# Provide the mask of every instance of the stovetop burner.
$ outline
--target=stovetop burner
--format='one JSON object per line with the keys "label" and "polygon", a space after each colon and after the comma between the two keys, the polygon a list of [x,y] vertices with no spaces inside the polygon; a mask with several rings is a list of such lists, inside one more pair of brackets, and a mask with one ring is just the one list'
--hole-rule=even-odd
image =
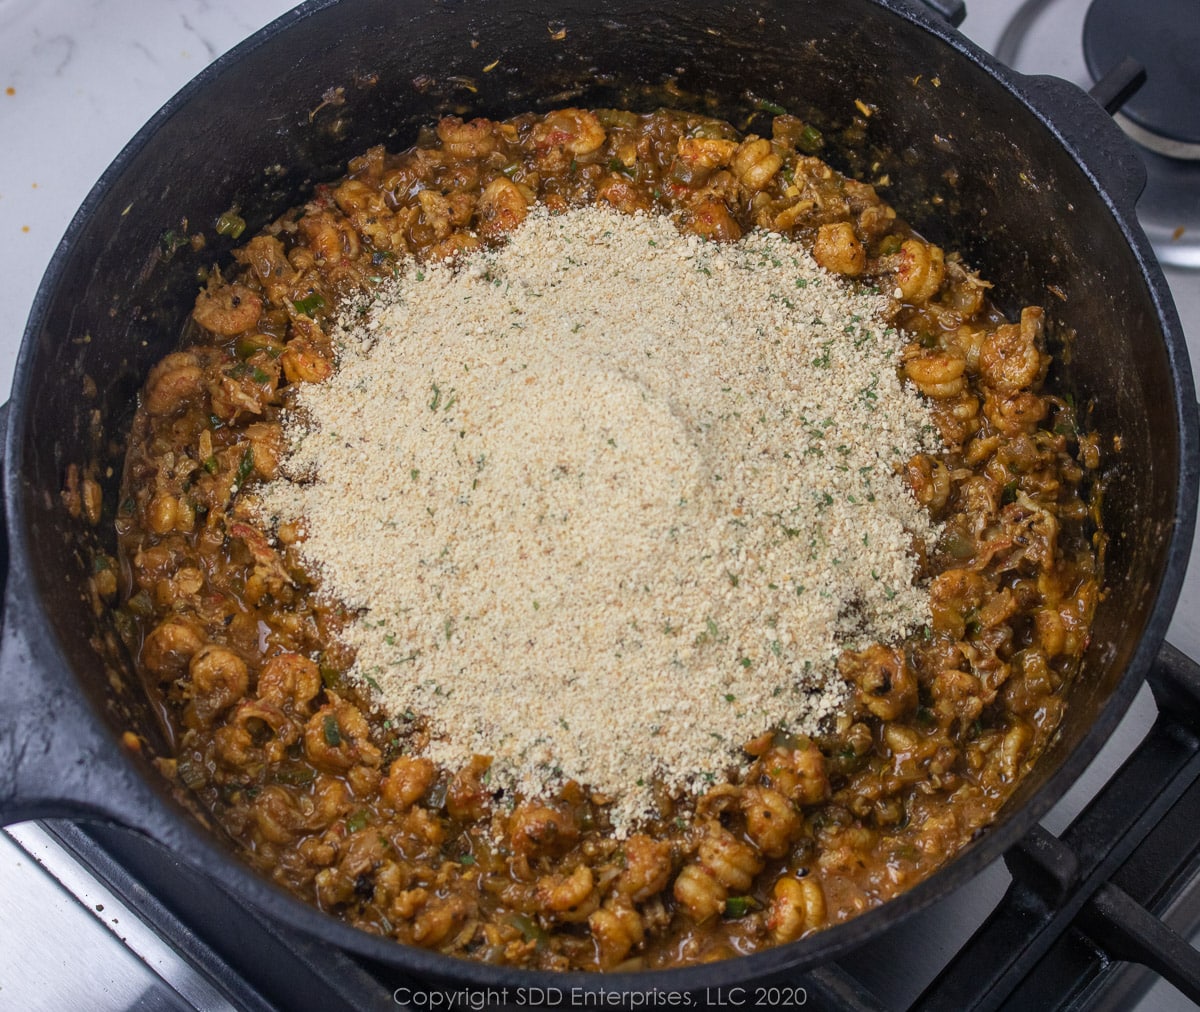
{"label": "stovetop burner", "polygon": [[994,50],[997,58],[1024,74],[1054,74],[1088,90],[1127,56],[1146,66],[1147,80],[1114,118],[1138,145],[1147,168],[1148,184],[1137,206],[1140,221],[1160,260],[1168,266],[1200,269],[1200,100],[1200,60],[1200,23],[1196,18],[1196,0],[1095,0],[1088,6],[1076,0],[1027,0],[1014,15]]}
{"label": "stovetop burner", "polygon": [[1200,159],[1200,35],[1200,21],[1194,0],[1094,0],[1087,12],[1083,27],[1084,58],[1093,79],[1098,81],[1125,57],[1132,57],[1146,69],[1146,81],[1121,109],[1127,128],[1139,143],[1169,157],[1193,160]]}

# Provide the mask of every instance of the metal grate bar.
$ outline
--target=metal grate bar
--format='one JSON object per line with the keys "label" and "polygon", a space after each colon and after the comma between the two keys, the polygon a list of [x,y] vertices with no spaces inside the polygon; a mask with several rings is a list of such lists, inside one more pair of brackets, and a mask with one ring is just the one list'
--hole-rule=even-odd
{"label": "metal grate bar", "polygon": [[1155,917],[1118,887],[1108,883],[1100,888],[1093,897],[1084,915],[1088,933],[1115,958],[1141,963],[1160,974],[1194,1002],[1200,1005],[1200,953],[1161,920]]}
{"label": "metal grate bar", "polygon": [[[1089,902],[1072,930],[1064,934],[1009,999],[1009,1005],[1015,1009],[1069,1007],[1064,1001],[1069,997],[1081,1008],[1103,1007],[1111,1010],[1132,1007],[1137,993],[1150,985],[1150,970],[1125,962],[1136,954],[1128,947],[1114,946],[1105,936],[1106,927]],[[1195,814],[1200,808],[1200,781],[1195,782],[1163,818],[1097,896],[1112,885],[1154,917],[1167,922],[1177,936],[1190,937],[1200,926],[1200,839],[1195,832]]]}

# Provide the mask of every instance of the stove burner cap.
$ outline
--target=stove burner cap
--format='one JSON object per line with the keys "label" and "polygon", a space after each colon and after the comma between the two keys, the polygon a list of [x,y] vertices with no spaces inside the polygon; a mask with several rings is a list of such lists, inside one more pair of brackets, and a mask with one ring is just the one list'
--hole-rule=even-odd
{"label": "stove burner cap", "polygon": [[[1196,0],[1094,0],[1087,12],[1083,32],[1084,52],[1089,72],[1096,81],[1128,55],[1146,67],[1147,81],[1121,108],[1122,116],[1163,141],[1167,145],[1147,144],[1169,155],[1171,144],[1187,147],[1200,144],[1200,23]],[[1192,152],[1177,152],[1186,158]]]}

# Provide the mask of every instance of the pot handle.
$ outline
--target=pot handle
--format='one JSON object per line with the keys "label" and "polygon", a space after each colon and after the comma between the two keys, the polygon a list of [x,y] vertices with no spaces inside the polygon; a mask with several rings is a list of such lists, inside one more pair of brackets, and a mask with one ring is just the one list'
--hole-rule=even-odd
{"label": "pot handle", "polygon": [[1091,96],[1070,82],[1051,76],[1032,76],[1024,79],[1024,88],[1033,106],[1042,116],[1049,129],[1059,136],[1103,192],[1107,193],[1117,208],[1132,220],[1136,202],[1147,184],[1146,168],[1133,145],[1101,103],[1118,104],[1121,96],[1128,97],[1129,88],[1137,87],[1133,78],[1123,87],[1116,81],[1105,78]]}
{"label": "pot handle", "polygon": [[27,583],[10,570],[3,605],[3,630],[0,642],[0,683],[4,697],[0,712],[0,825],[40,818],[95,818],[144,831],[158,839],[153,826],[147,824],[159,803],[116,741],[100,723],[61,659],[28,632],[32,597]]}
{"label": "pot handle", "polygon": [[[10,552],[7,514],[0,524],[0,693],[0,825],[38,818],[93,818],[136,829],[166,844],[175,836],[162,805],[90,704],[49,635],[45,635],[30,574]],[[0,405],[0,446],[11,451],[7,444],[9,404]]]}
{"label": "pot handle", "polygon": [[923,5],[947,22],[950,26],[956,28],[961,25],[967,16],[967,8],[964,0],[919,0]]}

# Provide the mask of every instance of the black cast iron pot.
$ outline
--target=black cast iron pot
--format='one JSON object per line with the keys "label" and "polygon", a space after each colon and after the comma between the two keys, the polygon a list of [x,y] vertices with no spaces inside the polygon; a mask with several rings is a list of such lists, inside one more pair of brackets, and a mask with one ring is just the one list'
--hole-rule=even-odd
{"label": "black cast iron pot", "polygon": [[[104,820],[136,828],[250,904],[331,943],[426,977],[484,984],[546,984],[550,975],[499,969],[401,946],[358,931],[279,891],[241,864],[226,841],[175,800],[148,760],[166,741],[155,711],[86,591],[92,546],[112,546],[122,446],[148,366],[172,348],[194,300],[199,269],[226,256],[232,244],[212,231],[217,215],[236,203],[254,231],[298,201],[314,183],[340,176],[347,158],[380,141],[398,149],[412,142],[418,127],[449,111],[494,116],[561,105],[687,106],[769,132],[768,106],[781,105],[818,125],[835,166],[866,179],[891,178],[885,194],[922,233],[966,256],[991,281],[1001,306],[1012,314],[1028,301],[1047,305],[1059,376],[1103,436],[1104,523],[1110,534],[1107,594],[1099,607],[1084,674],[1070,691],[1068,716],[1056,740],[992,827],[938,874],[882,907],[803,941],[757,955],[684,970],[601,978],[580,974],[555,976],[556,986],[694,989],[817,964],[847,950],[962,883],[1013,845],[1072,783],[1109,735],[1156,658],[1181,582],[1192,534],[1198,471],[1195,401],[1179,321],[1132,209],[1145,177],[1139,161],[1098,104],[1061,80],[1021,77],[996,65],[934,12],[904,0],[791,0],[751,5],[694,0],[492,3],[481,0],[315,0],[280,19],[207,69],[153,118],[105,173],[70,226],[40,289],[24,339],[9,410],[4,482],[9,553],[0,675],[0,814],[6,822],[49,815]],[[96,527],[70,517],[59,496],[68,466],[93,460],[113,470],[103,479],[104,517]],[[199,230],[209,242],[200,252],[176,238]],[[120,743],[130,729],[144,742],[137,751]]]}

